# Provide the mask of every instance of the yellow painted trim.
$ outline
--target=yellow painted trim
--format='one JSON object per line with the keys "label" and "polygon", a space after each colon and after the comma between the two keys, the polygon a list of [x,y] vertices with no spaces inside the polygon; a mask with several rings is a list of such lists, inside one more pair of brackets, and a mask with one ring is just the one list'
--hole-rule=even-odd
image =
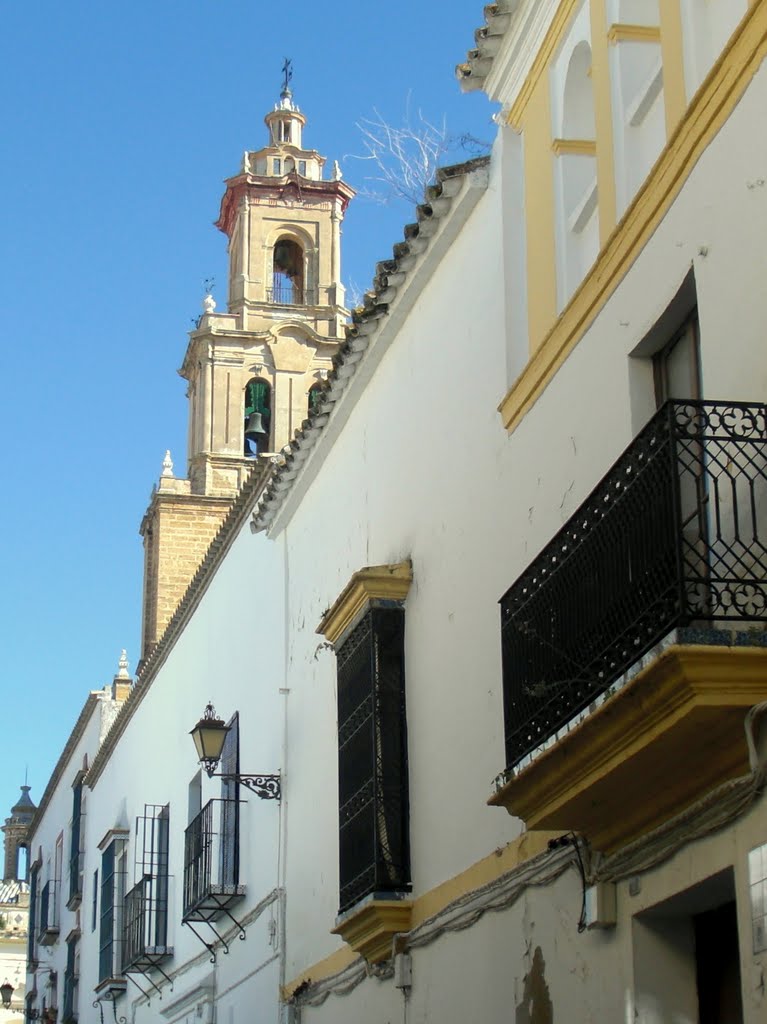
{"label": "yellow painted trim", "polygon": [[561,833],[541,830],[525,832],[504,846],[478,861],[462,872],[418,897],[413,903],[412,928],[416,928],[451,904],[518,868],[547,850],[549,840]]}
{"label": "yellow painted trim", "polygon": [[[410,929],[417,927],[458,900],[463,898],[521,866],[547,850],[549,840],[561,833],[551,831],[527,831],[482,859],[452,878],[438,885],[412,901]],[[289,999],[297,987],[309,981],[318,983],[350,966],[358,958],[347,945],[301,972],[282,988],[283,1001]]]}
{"label": "yellow painted trim", "polygon": [[299,986],[314,982],[320,982],[346,969],[359,959],[358,955],[347,945],[343,946],[299,974],[281,988],[281,997],[283,1002],[290,1000],[294,992]]}
{"label": "yellow painted trim", "polygon": [[596,141],[584,139],[554,139],[551,146],[552,150],[556,156],[569,155],[573,155],[596,156]]}
{"label": "yellow painted trim", "polygon": [[[537,400],[617,288],[668,211],[700,158],[732,113],[767,54],[767,3],[761,0],[746,15],[694,98],[686,116],[677,128],[653,169],[609,239],[591,270],[579,287],[558,320],[550,328],[522,373],[513,384],[499,407],[504,425],[511,432]],[[537,224],[528,221],[528,238],[537,235]]]}
{"label": "yellow painted trim", "polygon": [[541,78],[525,112],[524,123],[524,158],[527,289],[527,310],[529,347],[531,354],[557,314],[557,300],[555,218],[554,158],[551,151],[551,112],[549,75]]}
{"label": "yellow painted trim", "polygon": [[596,135],[596,158],[599,234],[600,248],[605,244],[616,224],[617,214],[612,106],[612,95],[606,22],[606,5],[604,0],[590,3],[590,20],[592,44],[592,81]]}
{"label": "yellow painted trim", "polygon": [[678,125],[684,116],[687,105],[687,99],[684,72],[684,58],[682,16],[679,0],[669,0],[660,4],[661,44],[663,71],[663,90],[667,139],[671,138]]}
{"label": "yellow painted trim", "polygon": [[391,959],[393,938],[397,935],[409,931],[411,926],[412,903],[408,900],[392,900],[370,899],[351,911],[331,930],[331,934],[340,935],[348,945],[370,963]]}
{"label": "yellow painted trim", "polygon": [[323,616],[316,632],[324,635],[330,643],[335,643],[338,639],[373,599],[405,601],[412,579],[412,564],[408,561],[389,565],[366,567],[355,573],[338,598]]}
{"label": "yellow painted trim", "polygon": [[608,41],[612,46],[622,42],[659,43],[661,39],[661,30],[659,26],[650,26],[621,23],[615,23],[610,26],[607,35]]}
{"label": "yellow painted trim", "polygon": [[529,73],[509,111],[508,124],[517,131],[521,129],[523,117],[530,101],[537,88],[539,81],[546,73],[552,59],[564,36],[580,0],[562,0],[530,69]]}
{"label": "yellow painted trim", "polygon": [[[521,818],[529,827],[582,831],[599,851],[609,852],[676,814],[718,784],[749,770],[743,720],[747,710],[767,697],[767,648],[673,645],[639,673],[633,679],[489,798],[489,805],[505,807],[512,816]],[[663,774],[663,786],[655,784],[644,775],[650,764]],[[637,792],[625,791],[632,784]],[[688,767],[679,771],[679,761]]]}

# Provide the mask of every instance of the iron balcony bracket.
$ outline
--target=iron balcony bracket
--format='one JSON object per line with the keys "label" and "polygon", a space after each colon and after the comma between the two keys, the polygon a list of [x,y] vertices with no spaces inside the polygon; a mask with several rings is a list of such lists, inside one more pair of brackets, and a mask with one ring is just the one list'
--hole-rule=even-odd
{"label": "iron balcony bracket", "polygon": [[[126,979],[132,983],[142,994],[146,999],[149,1006],[151,1002],[149,993],[140,985],[131,974],[126,969],[125,974]],[[149,980],[151,984],[155,985],[150,978]],[[160,992],[156,985],[154,987]]]}
{"label": "iron balcony bracket", "polygon": [[243,785],[256,794],[260,799],[281,801],[281,774],[266,774],[252,775],[217,773],[214,777],[219,777],[226,781],[230,781]]}
{"label": "iron balcony bracket", "polygon": [[[217,951],[214,943],[207,942],[200,934],[190,920],[182,922],[190,928],[195,935],[211,954],[210,961],[214,965],[217,960]],[[221,934],[216,929],[210,920],[204,922],[210,928],[220,943],[224,954],[228,956],[229,950],[229,945]],[[236,926],[241,928],[241,926],[235,921]]]}
{"label": "iron balcony bracket", "polygon": [[238,938],[243,942],[246,938],[246,934],[244,926],[236,919],[226,907],[222,907],[221,909],[226,916],[232,921],[239,931]]}

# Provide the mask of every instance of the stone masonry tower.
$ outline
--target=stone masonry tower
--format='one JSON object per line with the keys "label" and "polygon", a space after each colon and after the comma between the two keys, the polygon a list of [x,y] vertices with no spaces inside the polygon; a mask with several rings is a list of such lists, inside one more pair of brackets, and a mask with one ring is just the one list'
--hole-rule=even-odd
{"label": "stone masonry tower", "polygon": [[17,803],[12,807],[10,817],[5,819],[5,824],[1,827],[5,841],[3,882],[26,880],[19,877],[19,849],[25,846],[29,827],[33,819],[36,808],[29,795],[30,787],[24,784],[21,788],[21,795]]}
{"label": "stone masonry tower", "polygon": [[217,225],[228,237],[229,272],[227,313],[218,313],[211,295],[206,297],[197,328],[192,331],[180,374],[189,382],[188,476],[175,478],[169,454],[141,527],[145,550],[142,658],[146,657],[161,635],[214,536],[246,479],[270,472],[271,456],[283,449],[303,422],[332,364],[332,358],[343,338],[343,324],[347,317],[341,280],[340,227],[353,191],[341,178],[337,163],[328,179],[323,174],[325,159],[317,151],[304,148],[302,135],[307,120],[292,100],[287,62],[280,102],[266,115],[267,145],[256,151],[245,151],[239,173],[227,180]]}

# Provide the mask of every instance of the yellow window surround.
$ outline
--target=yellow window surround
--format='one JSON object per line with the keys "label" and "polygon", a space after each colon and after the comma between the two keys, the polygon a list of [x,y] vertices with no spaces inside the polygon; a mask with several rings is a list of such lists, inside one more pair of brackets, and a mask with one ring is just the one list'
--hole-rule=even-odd
{"label": "yellow window surround", "polygon": [[409,560],[401,563],[366,567],[356,572],[334,603],[324,614],[316,632],[325,636],[330,643],[335,644],[365,610],[373,600],[388,600],[401,602],[405,600],[412,580],[412,565]]}
{"label": "yellow window surround", "polygon": [[767,54],[767,0],[759,0],[746,14],[685,113],[642,187],[604,245],[597,260],[560,315],[536,347],[525,369],[509,389],[499,408],[506,430],[512,431],[537,400],[613,294],[676,199],[700,158],[732,113]]}

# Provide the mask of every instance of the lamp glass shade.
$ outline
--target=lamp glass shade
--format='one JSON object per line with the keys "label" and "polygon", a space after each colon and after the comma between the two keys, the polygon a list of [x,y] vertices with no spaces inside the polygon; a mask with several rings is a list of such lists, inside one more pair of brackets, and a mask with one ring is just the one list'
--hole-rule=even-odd
{"label": "lamp glass shade", "polygon": [[0,986],[0,997],[2,1000],[2,1005],[5,1007],[10,1007],[11,999],[14,988],[10,983],[7,982]]}
{"label": "lamp glass shade", "polygon": [[210,703],[206,708],[204,715],[198,722],[190,733],[193,739],[199,760],[209,774],[213,773],[220,759],[225,741],[229,728],[222,720],[216,717],[213,707]]}

